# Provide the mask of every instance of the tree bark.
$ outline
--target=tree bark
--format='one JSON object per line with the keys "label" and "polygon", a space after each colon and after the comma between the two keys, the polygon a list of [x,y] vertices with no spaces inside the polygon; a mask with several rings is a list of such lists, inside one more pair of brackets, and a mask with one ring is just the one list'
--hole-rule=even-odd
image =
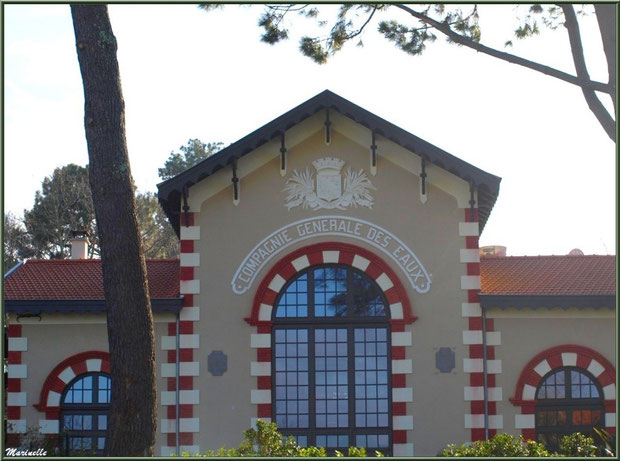
{"label": "tree bark", "polygon": [[[564,14],[565,20],[564,24],[568,32],[572,55],[577,75],[582,80],[588,80],[590,79],[585,60],[578,22],[573,6],[570,4],[560,4]],[[615,121],[599,99],[594,90],[582,86],[582,91],[589,108],[612,141],[616,142],[615,127]]]}
{"label": "tree bark", "polygon": [[85,128],[89,157],[89,175],[100,243],[106,305],[112,386],[110,411],[105,454],[109,456],[136,456],[153,455],[157,419],[153,322],[146,277],[146,268],[137,220],[133,181],[131,175],[125,136],[124,104],[116,55],[117,45],[109,19],[106,4],[80,4],[71,6],[79,64],[83,82],[85,102]]}
{"label": "tree bark", "polygon": [[616,109],[616,24],[617,6],[614,2],[610,4],[594,4],[596,14],[608,67],[609,83],[613,93],[610,94],[614,107],[614,119],[618,120],[615,113]]}

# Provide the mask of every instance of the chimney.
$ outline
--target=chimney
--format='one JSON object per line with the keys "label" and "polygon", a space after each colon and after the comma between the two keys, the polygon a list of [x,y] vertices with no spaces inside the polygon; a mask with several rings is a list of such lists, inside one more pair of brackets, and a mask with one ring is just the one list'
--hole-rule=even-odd
{"label": "chimney", "polygon": [[87,259],[88,240],[87,242],[88,232],[86,231],[71,231],[72,238],[69,240],[71,247],[71,259]]}
{"label": "chimney", "polygon": [[489,246],[484,246],[480,248],[480,256],[491,257],[505,257],[507,249],[505,246],[495,245]]}

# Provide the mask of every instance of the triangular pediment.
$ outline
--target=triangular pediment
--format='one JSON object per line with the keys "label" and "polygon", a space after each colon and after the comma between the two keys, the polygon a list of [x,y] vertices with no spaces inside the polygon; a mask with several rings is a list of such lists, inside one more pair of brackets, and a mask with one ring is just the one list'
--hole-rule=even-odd
{"label": "triangular pediment", "polygon": [[498,195],[501,178],[488,173],[468,163],[362,108],[328,90],[326,90],[275,119],[184,172],[158,185],[159,200],[178,236],[183,194],[196,184],[207,179],[223,168],[230,167],[234,162],[285,135],[288,144],[297,142],[321,129],[321,123],[317,124],[316,130],[306,129],[304,134],[292,139],[290,135],[298,125],[308,122],[321,112],[338,114],[347,118],[365,129],[394,143],[406,150],[424,159],[428,164],[437,166],[471,184],[475,187],[477,192],[480,226],[482,231]]}

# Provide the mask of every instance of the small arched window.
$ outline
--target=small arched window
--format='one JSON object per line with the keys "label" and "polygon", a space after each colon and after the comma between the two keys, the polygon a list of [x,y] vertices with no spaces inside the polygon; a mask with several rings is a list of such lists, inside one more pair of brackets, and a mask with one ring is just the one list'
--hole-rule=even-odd
{"label": "small arched window", "polygon": [[284,435],[294,435],[300,445],[324,446],[330,451],[355,446],[377,449],[386,454],[391,453],[391,340],[387,300],[378,285],[364,273],[351,267],[339,265],[313,266],[301,272],[284,286],[278,296],[273,314],[272,356],[273,396],[272,418]]}
{"label": "small arched window", "polygon": [[102,454],[105,446],[111,388],[111,381],[109,375],[102,373],[88,373],[77,376],[68,386],[62,396],[60,410],[60,424],[65,454]]}
{"label": "small arched window", "polygon": [[536,432],[538,440],[545,443],[550,450],[557,450],[562,437],[576,432],[580,432],[587,435],[594,436],[593,427],[603,427],[604,412],[602,394],[600,386],[592,375],[585,370],[573,367],[564,367],[550,372],[541,380],[536,392]]}

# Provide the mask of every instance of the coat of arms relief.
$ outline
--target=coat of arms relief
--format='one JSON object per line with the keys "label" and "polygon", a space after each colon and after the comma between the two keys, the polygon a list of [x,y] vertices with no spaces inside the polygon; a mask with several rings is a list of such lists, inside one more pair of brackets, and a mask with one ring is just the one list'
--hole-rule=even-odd
{"label": "coat of arms relief", "polygon": [[325,209],[333,209],[344,210],[348,207],[364,206],[371,209],[375,199],[370,195],[370,190],[376,190],[364,171],[354,172],[349,166],[344,174],[344,182],[342,176],[341,171],[346,161],[333,157],[323,157],[311,162],[316,170],[316,178],[309,168],[301,172],[294,170],[291,176],[287,181],[283,192],[287,193],[285,206],[289,210],[298,206],[314,210]]}

